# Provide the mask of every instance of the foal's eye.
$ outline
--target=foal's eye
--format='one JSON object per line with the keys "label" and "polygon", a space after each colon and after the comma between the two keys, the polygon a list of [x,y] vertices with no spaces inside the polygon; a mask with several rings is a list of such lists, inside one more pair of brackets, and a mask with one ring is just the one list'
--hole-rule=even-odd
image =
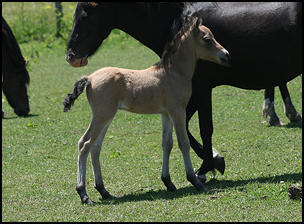
{"label": "foal's eye", "polygon": [[210,44],[212,40],[209,38],[204,38],[202,39],[206,42],[204,43]]}

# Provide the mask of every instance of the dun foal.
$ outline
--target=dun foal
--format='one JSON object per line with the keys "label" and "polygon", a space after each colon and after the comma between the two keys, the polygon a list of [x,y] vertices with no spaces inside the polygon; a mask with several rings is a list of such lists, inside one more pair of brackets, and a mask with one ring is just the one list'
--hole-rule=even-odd
{"label": "dun foal", "polygon": [[106,190],[103,183],[100,166],[99,156],[103,140],[110,123],[114,117],[118,109],[123,109],[131,112],[143,114],[161,114],[162,122],[162,140],[163,158],[161,179],[169,191],[174,191],[176,188],[170,179],[169,168],[169,156],[173,145],[172,136],[173,124],[175,129],[178,141],[178,145],[182,153],[186,172],[187,179],[199,190],[203,190],[203,184],[199,181],[194,172],[191,162],[189,153],[190,145],[186,130],[186,113],[185,109],[192,93],[192,86],[191,81],[197,59],[203,59],[223,65],[228,65],[230,58],[229,53],[215,40],[213,35],[207,27],[203,26],[198,18],[191,18],[187,19],[180,30],[175,36],[172,41],[167,47],[160,62],[157,64],[144,70],[133,70],[111,67],[102,68],[89,76],[84,77],[75,83],[72,95],[68,94],[63,103],[65,112],[68,111],[76,99],[83,91],[85,87],[87,96],[92,112],[92,120],[87,130],[78,142],[79,150],[77,184],[76,189],[83,203],[92,204],[93,202],[88,196],[85,189],[86,163],[89,152],[91,156],[95,180],[95,187],[99,192],[103,199],[112,197]]}

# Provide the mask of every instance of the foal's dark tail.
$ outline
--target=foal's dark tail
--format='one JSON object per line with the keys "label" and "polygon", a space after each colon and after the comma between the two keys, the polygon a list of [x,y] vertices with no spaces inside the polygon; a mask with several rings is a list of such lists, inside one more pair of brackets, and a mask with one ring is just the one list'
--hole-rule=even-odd
{"label": "foal's dark tail", "polygon": [[63,102],[64,108],[64,112],[67,112],[71,107],[74,103],[74,102],[83,91],[86,86],[89,85],[90,81],[89,81],[88,77],[83,77],[83,78],[77,81],[74,85],[73,91],[72,94],[68,94],[64,100]]}

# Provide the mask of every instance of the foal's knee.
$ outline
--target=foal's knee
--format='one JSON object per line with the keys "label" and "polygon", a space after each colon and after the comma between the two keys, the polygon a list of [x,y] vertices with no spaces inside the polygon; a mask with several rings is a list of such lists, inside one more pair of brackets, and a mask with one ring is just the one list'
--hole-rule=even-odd
{"label": "foal's knee", "polygon": [[178,144],[179,148],[183,151],[188,151],[186,152],[190,151],[190,143],[188,139],[181,139],[183,140],[178,140]]}
{"label": "foal's knee", "polygon": [[170,151],[170,153],[173,147],[173,141],[171,137],[170,139],[166,139],[168,140],[162,142],[162,148],[167,151]]}
{"label": "foal's knee", "polygon": [[90,144],[91,146],[90,141],[83,141],[81,138],[78,143],[78,146],[79,154],[85,154],[89,152],[90,146]]}

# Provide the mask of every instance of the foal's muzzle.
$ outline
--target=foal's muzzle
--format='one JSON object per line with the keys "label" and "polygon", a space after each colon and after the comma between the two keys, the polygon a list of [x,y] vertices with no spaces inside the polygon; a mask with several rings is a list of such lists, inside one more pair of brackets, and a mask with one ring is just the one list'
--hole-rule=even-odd
{"label": "foal's muzzle", "polygon": [[228,51],[224,49],[223,49],[218,53],[218,57],[221,65],[229,67],[231,66],[231,57]]}

